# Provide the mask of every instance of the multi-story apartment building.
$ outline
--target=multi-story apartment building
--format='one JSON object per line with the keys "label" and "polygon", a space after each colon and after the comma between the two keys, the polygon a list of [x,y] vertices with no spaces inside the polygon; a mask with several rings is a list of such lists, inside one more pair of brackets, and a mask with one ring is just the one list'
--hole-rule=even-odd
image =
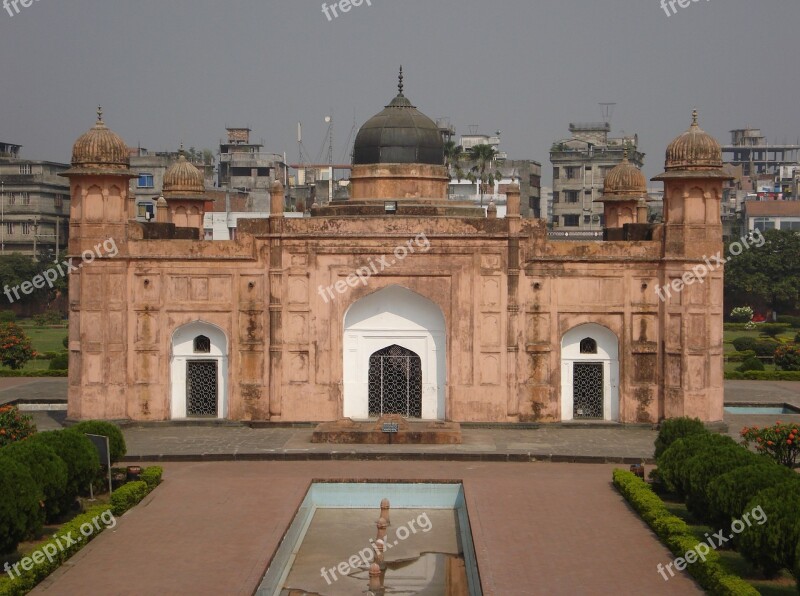
{"label": "multi-story apartment building", "polygon": [[[162,152],[150,151],[144,148],[131,149],[130,165],[132,172],[137,176],[130,181],[129,196],[133,197],[136,205],[136,219],[140,221],[146,221],[155,217],[155,205],[162,192],[164,175],[168,168],[179,159],[180,152]],[[209,186],[213,184],[213,163],[208,163],[202,159],[202,154],[187,154],[187,159],[204,174]]]}
{"label": "multi-story apartment building", "polygon": [[57,174],[68,170],[68,165],[54,162],[22,159],[20,155],[21,145],[0,142],[0,254],[15,253],[27,254],[33,257],[57,258],[59,251],[65,250],[68,241],[70,190],[68,181]]}
{"label": "multi-story apartment building", "polygon": [[227,139],[220,142],[219,155],[218,187],[240,191],[250,196],[249,211],[268,211],[269,187],[277,180],[283,182],[287,174],[285,161],[282,155],[264,152],[264,144],[251,142],[250,138],[251,128],[227,128]]}
{"label": "multi-story apartment building", "polygon": [[554,142],[550,154],[553,170],[553,208],[550,221],[554,228],[572,231],[601,232],[603,228],[603,204],[596,201],[601,195],[606,174],[623,160],[624,150],[628,148],[628,160],[641,169],[644,154],[638,151],[638,135],[609,138],[611,128],[609,122],[598,123],[572,123],[568,126],[572,137]]}
{"label": "multi-story apartment building", "polygon": [[766,174],[775,177],[781,175],[781,169],[787,166],[797,166],[800,153],[800,145],[784,144],[769,144],[766,138],[759,129],[746,128],[731,130],[731,144],[722,147],[724,161],[735,166],[742,165],[744,177],[755,177]]}

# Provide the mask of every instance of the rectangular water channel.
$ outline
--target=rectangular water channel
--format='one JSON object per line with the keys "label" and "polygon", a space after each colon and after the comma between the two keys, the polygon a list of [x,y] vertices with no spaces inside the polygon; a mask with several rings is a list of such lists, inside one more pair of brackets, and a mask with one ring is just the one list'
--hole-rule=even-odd
{"label": "rectangular water channel", "polygon": [[[463,488],[460,483],[370,483],[313,482],[271,563],[256,596],[340,596],[367,595],[482,596],[480,582]],[[370,576],[370,566],[376,563],[376,540],[379,532],[378,521],[386,510],[380,508],[384,498],[390,502],[381,574]]]}

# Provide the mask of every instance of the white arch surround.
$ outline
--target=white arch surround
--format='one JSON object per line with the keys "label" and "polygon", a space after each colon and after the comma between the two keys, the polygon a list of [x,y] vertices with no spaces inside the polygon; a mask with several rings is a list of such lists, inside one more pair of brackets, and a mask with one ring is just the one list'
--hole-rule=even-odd
{"label": "white arch surround", "polygon": [[445,420],[446,372],[446,336],[444,315],[436,304],[408,289],[396,285],[385,288],[365,297],[350,306],[344,318],[343,363],[343,416],[355,419],[367,419],[369,415],[368,386],[369,357],[377,351],[395,345],[411,350],[420,357],[422,368],[422,420]]}
{"label": "white arch surround", "polygon": [[[607,328],[598,324],[588,323],[571,329],[563,336],[561,344],[561,421],[570,421],[574,419],[573,385],[574,379],[574,365],[585,363],[603,364],[603,419],[609,421],[619,421],[619,342],[617,336]],[[581,341],[588,338],[595,340],[597,344],[597,353],[589,354],[582,354],[580,348]]]}
{"label": "white arch surround", "polygon": [[[226,334],[223,330],[215,325],[200,321],[195,321],[175,329],[171,343],[170,365],[171,385],[171,419],[187,419],[187,406],[186,383],[187,362],[194,361],[213,361],[217,362],[218,387],[217,418],[223,419],[228,417],[228,343]],[[194,341],[196,337],[202,335],[210,339],[211,347],[210,352],[200,353],[194,353]]]}

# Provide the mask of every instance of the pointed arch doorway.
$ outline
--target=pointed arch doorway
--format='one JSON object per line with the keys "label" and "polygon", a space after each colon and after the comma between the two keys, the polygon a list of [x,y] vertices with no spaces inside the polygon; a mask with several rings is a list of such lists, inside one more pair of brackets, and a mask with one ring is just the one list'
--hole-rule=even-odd
{"label": "pointed arch doorway", "polygon": [[427,420],[445,420],[446,374],[446,343],[444,314],[436,304],[408,289],[397,286],[391,286],[363,298],[352,305],[345,314],[343,352],[343,416],[355,419],[367,419],[390,413],[397,413],[406,417]]}

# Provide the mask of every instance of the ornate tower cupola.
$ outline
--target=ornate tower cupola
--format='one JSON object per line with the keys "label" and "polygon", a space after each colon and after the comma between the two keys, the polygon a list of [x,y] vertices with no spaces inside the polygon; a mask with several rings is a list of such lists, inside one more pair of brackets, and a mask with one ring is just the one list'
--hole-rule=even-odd
{"label": "ornate tower cupola", "polygon": [[71,168],[62,174],[70,180],[71,192],[70,217],[70,254],[77,254],[94,247],[97,242],[112,238],[121,243],[126,239],[128,180],[134,177],[129,170],[129,150],[125,142],[104,124],[102,108],[98,107],[98,118],[94,127],[80,137],[73,146]]}
{"label": "ornate tower cupola", "polygon": [[362,126],[355,139],[351,180],[351,199],[360,200],[447,199],[449,178],[444,162],[444,144],[442,136],[436,123],[417,109],[404,94],[403,73],[401,66],[397,95],[385,108]]}
{"label": "ornate tower cupola", "polygon": [[665,249],[667,253],[701,257],[715,254],[722,247],[722,229],[720,211],[723,181],[732,179],[723,170],[723,164],[721,146],[714,138],[699,127],[697,110],[694,110],[691,127],[671,143],[666,151],[665,172],[652,179],[664,182],[664,203]]}
{"label": "ornate tower cupola", "polygon": [[623,161],[611,170],[605,179],[603,194],[597,201],[604,203],[604,212],[605,228],[610,229],[622,228],[625,224],[638,223],[647,223],[647,221],[639,221],[637,209],[641,202],[647,200],[647,181],[640,169],[629,161],[627,146],[624,152]]}
{"label": "ornate tower cupola", "polygon": [[163,196],[167,203],[170,221],[178,227],[185,227],[203,229],[204,205],[206,200],[204,176],[201,171],[187,160],[181,146],[178,160],[165,172],[163,186]]}

